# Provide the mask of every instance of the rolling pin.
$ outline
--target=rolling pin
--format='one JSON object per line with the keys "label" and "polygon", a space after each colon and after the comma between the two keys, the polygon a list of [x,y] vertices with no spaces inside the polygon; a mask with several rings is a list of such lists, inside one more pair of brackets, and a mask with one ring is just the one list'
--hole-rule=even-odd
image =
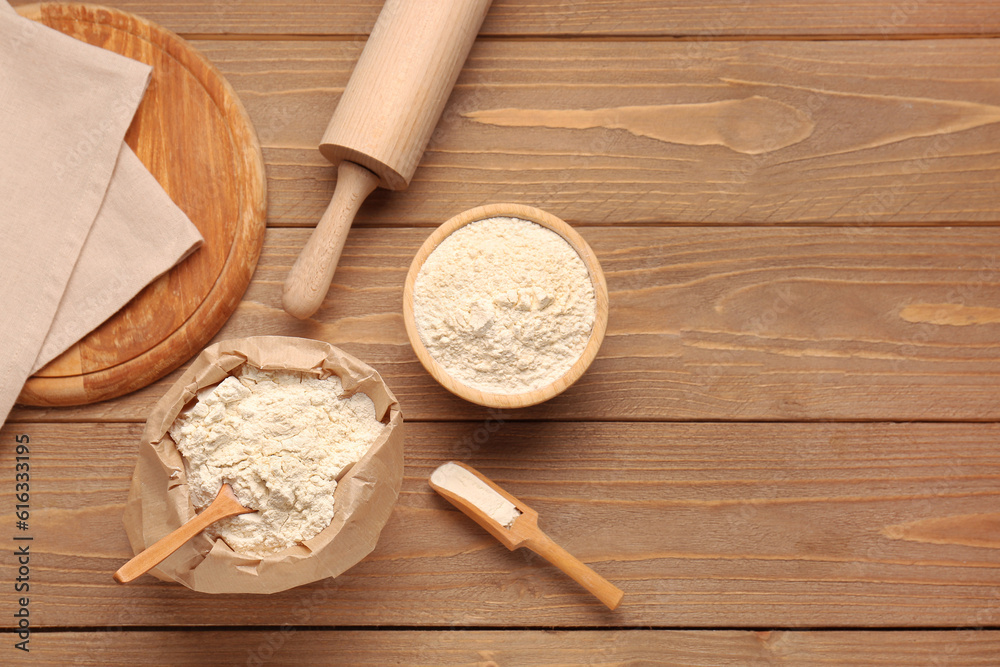
{"label": "rolling pin", "polygon": [[322,140],[320,152],[339,167],[334,195],[318,224],[285,280],[282,299],[284,311],[300,319],[308,318],[319,308],[328,290],[353,219],[366,197],[378,186],[393,190],[406,189],[440,116],[492,0],[387,0],[348,82]]}

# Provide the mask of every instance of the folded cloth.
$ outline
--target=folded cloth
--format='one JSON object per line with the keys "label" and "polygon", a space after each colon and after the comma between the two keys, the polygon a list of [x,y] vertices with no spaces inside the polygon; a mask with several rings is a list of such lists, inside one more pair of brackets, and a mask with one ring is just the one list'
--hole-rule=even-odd
{"label": "folded cloth", "polygon": [[122,141],[147,86],[151,67],[74,39],[17,15],[4,0],[0,0],[0,203],[0,350],[0,424],[4,421],[28,376],[59,354],[124,305],[145,286],[201,244],[201,235]]}
{"label": "folded cloth", "polygon": [[122,142],[115,169],[97,217],[82,249],[46,338],[32,368],[32,374],[63,352],[111,316],[155,278],[164,273],[202,244],[202,238],[197,229],[174,203],[128,146]]}

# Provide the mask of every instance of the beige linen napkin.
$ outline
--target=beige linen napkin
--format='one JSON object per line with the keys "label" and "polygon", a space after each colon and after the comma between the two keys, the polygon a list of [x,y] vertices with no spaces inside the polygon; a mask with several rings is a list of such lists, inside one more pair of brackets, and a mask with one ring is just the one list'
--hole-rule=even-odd
{"label": "beige linen napkin", "polygon": [[201,245],[202,238],[197,229],[174,203],[127,145],[122,142],[116,165],[102,205],[71,276],[54,319],[32,369],[32,374],[63,352],[111,316],[147,285]]}
{"label": "beige linen napkin", "polygon": [[0,423],[5,419],[27,377],[114,313],[146,285],[201,243],[200,234],[122,141],[150,77],[149,66],[84,43],[18,16],[4,0],[0,0],[0,313]]}

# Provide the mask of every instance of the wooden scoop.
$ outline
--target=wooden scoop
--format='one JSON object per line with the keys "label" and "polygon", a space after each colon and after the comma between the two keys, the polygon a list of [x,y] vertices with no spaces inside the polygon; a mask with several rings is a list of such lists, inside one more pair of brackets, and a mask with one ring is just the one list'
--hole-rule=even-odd
{"label": "wooden scoop", "polygon": [[226,517],[257,511],[246,508],[239,503],[229,485],[224,483],[215,500],[202,512],[131,559],[114,574],[114,579],[120,583],[127,583],[137,578],[164,560],[186,542],[212,524]]}
{"label": "wooden scoop", "polygon": [[320,151],[330,161],[339,165],[336,187],[332,201],[284,282],[282,301],[285,311],[301,320],[309,317],[319,308],[329,288],[351,224],[365,198],[379,185],[392,190],[406,189],[441,114],[492,0],[386,0],[321,142]]}
{"label": "wooden scoop", "polygon": [[[549,538],[537,525],[538,513],[505,491],[473,468],[459,462],[448,462],[437,469],[431,478],[430,486],[446,499],[488,531],[511,551],[524,545],[567,574],[590,592],[612,611],[622,600],[624,593]],[[473,475],[511,504],[520,512],[507,527],[491,516],[488,511],[462,494],[474,485],[464,484],[458,485],[448,484],[453,488],[464,487],[457,492],[441,485],[443,478],[435,479],[441,471],[447,470],[449,466],[456,466]],[[503,513],[506,508],[494,505],[494,514]],[[482,497],[478,497],[476,501],[483,503]]]}

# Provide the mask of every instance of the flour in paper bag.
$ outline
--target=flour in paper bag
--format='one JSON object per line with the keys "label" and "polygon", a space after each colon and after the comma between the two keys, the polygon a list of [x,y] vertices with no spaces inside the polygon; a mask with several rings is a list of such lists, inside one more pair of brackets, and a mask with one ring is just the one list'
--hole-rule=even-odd
{"label": "flour in paper bag", "polygon": [[265,557],[316,536],[331,523],[334,513],[334,494],[339,474],[365,454],[385,427],[377,418],[372,400],[361,392],[341,399],[341,381],[335,376],[323,379],[301,372],[266,372],[244,364],[238,377],[232,375],[216,386],[201,391],[195,405],[179,415],[168,432],[184,458],[192,503],[199,511],[211,503],[224,482],[229,482],[240,504],[259,511],[222,520],[209,528],[209,536],[221,538],[236,552],[253,557]]}

